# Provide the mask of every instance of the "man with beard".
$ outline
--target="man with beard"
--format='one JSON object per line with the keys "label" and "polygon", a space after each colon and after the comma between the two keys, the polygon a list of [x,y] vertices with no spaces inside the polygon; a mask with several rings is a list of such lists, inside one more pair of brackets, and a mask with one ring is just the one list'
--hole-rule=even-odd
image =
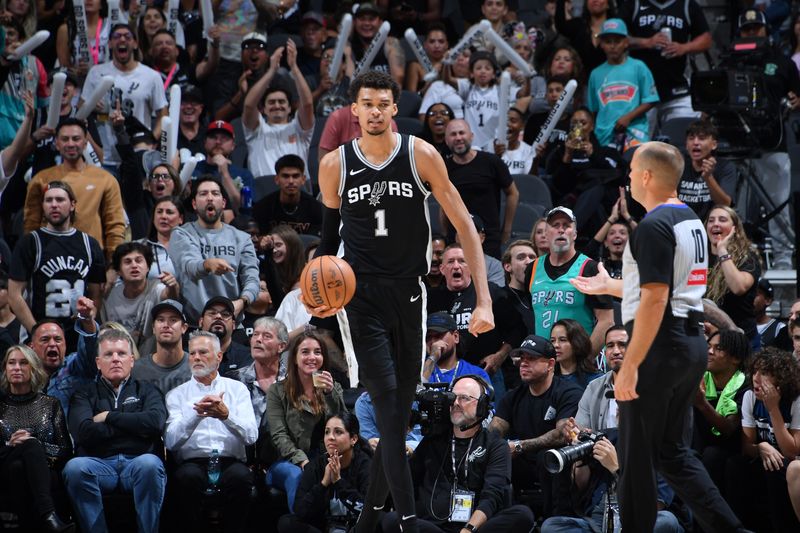
{"label": "man with beard", "polygon": [[443,255],[441,270],[444,277],[447,290],[445,294],[437,293],[437,301],[429,300],[428,312],[446,311],[454,317],[460,336],[459,346],[463,359],[472,364],[482,366],[491,379],[498,402],[506,391],[505,376],[509,377],[510,383],[517,382],[514,370],[507,358],[513,346],[517,345],[525,337],[525,327],[520,317],[511,304],[508,294],[495,284],[489,282],[489,289],[492,301],[492,309],[496,322],[495,328],[478,336],[471,334],[468,329],[469,322],[476,305],[477,300],[470,267],[467,263],[461,244],[455,243],[447,246]]}
{"label": "man with beard", "polygon": [[[298,155],[307,164],[310,143],[314,127],[313,98],[309,87],[297,64],[297,48],[292,39],[288,39],[285,46],[280,47],[271,55],[269,68],[247,94],[245,98],[242,119],[249,155],[248,166],[256,176],[272,175],[277,161],[282,155],[293,154]],[[299,96],[299,100],[294,118],[290,122],[290,115],[292,108],[292,97],[289,91],[283,88],[270,85],[275,76],[285,50],[287,63]]]}
{"label": "man with beard", "polygon": [[44,194],[55,180],[71,186],[71,200],[77,203],[72,206],[76,214],[65,217],[70,219],[70,226],[58,230],[70,230],[71,226],[89,235],[97,241],[109,262],[115,248],[124,241],[125,223],[123,207],[119,184],[113,176],[99,168],[84,161],[83,154],[88,142],[88,131],[85,122],[74,118],[67,118],[60,122],[56,131],[56,147],[62,159],[62,163],[39,172],[32,179],[28,186],[24,209],[24,233],[30,233],[46,224],[45,208],[43,204]]}
{"label": "man with beard", "polygon": [[[499,259],[501,245],[510,238],[512,224],[519,199],[519,193],[504,162],[497,155],[477,150],[472,147],[473,134],[467,122],[456,118],[447,124],[445,141],[453,155],[446,160],[447,171],[451,181],[461,195],[469,212],[480,217],[484,221],[486,237],[482,247],[485,253]],[[452,228],[443,211],[440,211],[441,228],[447,228],[452,235]],[[501,225],[500,210],[501,192],[506,196],[505,210]]]}
{"label": "man with beard", "polygon": [[165,91],[175,84],[182,86],[190,83],[194,84],[201,83],[214,73],[219,60],[219,30],[213,26],[209,31],[210,44],[207,57],[197,64],[193,70],[190,66],[178,63],[179,55],[179,49],[174,35],[167,29],[158,29],[152,38],[149,50],[150,56],[146,62],[160,74]]}
{"label": "man with beard", "polygon": [[540,482],[544,495],[543,507],[546,516],[567,512],[570,507],[569,490],[569,474],[565,477],[554,478],[545,471],[542,456],[546,450],[567,444],[567,428],[570,417],[575,416],[582,392],[579,386],[554,374],[556,359],[555,349],[548,339],[532,334],[524,340],[519,348],[512,351],[511,356],[519,360],[519,372],[522,384],[507,393],[497,404],[496,414],[490,425],[490,429],[509,439],[508,444],[512,454],[512,483],[516,490],[532,486],[536,479]]}
{"label": "man with beard", "polygon": [[525,273],[527,266],[535,260],[537,256],[533,243],[528,240],[517,240],[510,243],[503,254],[501,262],[505,271],[506,282],[505,289],[509,296],[509,300],[520,315],[529,336],[534,333],[535,328],[529,293],[525,284]]}
{"label": "man with beard", "polygon": [[219,455],[220,475],[216,484],[223,506],[222,513],[223,529],[227,532],[241,531],[245,523],[254,481],[252,473],[245,463],[246,455],[245,447],[255,443],[258,435],[258,427],[247,388],[240,381],[220,376],[219,367],[222,357],[219,340],[212,332],[196,331],[189,338],[189,353],[192,378],[168,393],[166,399],[168,416],[164,438],[166,448],[174,454],[179,463],[172,479],[175,484],[178,507],[183,520],[182,524],[189,532],[203,529],[203,497],[210,484],[207,470],[209,459],[215,452]]}
{"label": "man with beard", "polygon": [[58,399],[66,416],[69,414],[69,401],[74,392],[80,387],[94,380],[97,370],[94,360],[96,354],[98,326],[95,321],[96,309],[92,300],[82,296],[77,300],[78,319],[75,323],[74,328],[82,338],[82,342],[78,343],[78,350],[66,356],[67,346],[63,328],[59,323],[50,319],[42,320],[32,327],[29,345],[41,361],[48,379],[43,391],[48,395]]}
{"label": "man with beard", "polygon": [[254,178],[250,170],[233,165],[230,157],[235,148],[234,128],[230,123],[219,120],[215,120],[209,124],[205,134],[204,147],[206,159],[197,163],[193,174],[195,177],[207,174],[217,177],[223,185],[225,192],[231,203],[230,208],[237,209],[241,208],[241,198],[240,185],[250,187],[252,192],[254,185]]}
{"label": "man with beard", "polygon": [[186,303],[185,312],[190,324],[197,324],[205,304],[214,296],[224,296],[232,300],[235,320],[249,304],[257,298],[260,286],[257,258],[249,234],[222,222],[221,217],[226,204],[220,182],[212,176],[204,175],[195,181],[192,204],[198,219],[178,227],[172,233],[169,251],[181,288],[181,299]]}
{"label": "man with beard", "polygon": [[[103,164],[105,168],[112,169],[119,167],[121,160],[116,148],[117,140],[112,123],[107,117],[110,112],[119,106],[124,116],[133,116],[147,127],[151,127],[155,139],[160,138],[161,130],[160,118],[168,114],[164,84],[159,73],[135,60],[138,44],[135,31],[128,24],[116,24],[110,31],[109,45],[112,55],[112,61],[95,65],[89,71],[83,89],[82,95],[91,95],[105,76],[111,76],[115,79],[110,98],[102,100],[98,107],[98,129],[103,148]],[[86,104],[82,97],[78,107]]]}
{"label": "man with beard", "polygon": [[607,297],[597,297],[584,295],[570,284],[569,280],[577,276],[594,276],[598,270],[597,262],[578,252],[574,246],[577,235],[575,216],[569,208],[558,206],[549,211],[546,216],[546,232],[550,246],[550,252],[538,258],[526,268],[525,285],[530,292],[536,331],[536,335],[548,335],[554,323],[561,319],[569,318],[578,321],[592,338],[592,354],[598,354],[602,348],[604,332],[613,324],[613,312],[611,299]]}
{"label": "man with beard", "polygon": [[204,150],[204,146],[206,133],[203,127],[205,106],[203,92],[195,85],[188,84],[181,87],[181,103],[179,119],[178,149],[187,148],[191,154],[197,154]]}
{"label": "man with beard", "polygon": [[[238,80],[235,86],[227,87],[234,80],[219,80],[222,87],[217,87],[217,92],[221,98],[213,98],[214,120],[232,121],[241,115],[245,97],[251,88],[261,77],[265,71],[269,58],[267,51],[267,39],[265,34],[254,32],[245,35],[241,42],[240,65],[238,72]],[[231,94],[224,93],[224,89],[229,89]]]}
{"label": "man with beard", "polygon": [[[101,248],[94,238],[72,227],[76,212],[76,199],[71,186],[62,181],[51,181],[46,187],[41,205],[47,225],[23,236],[15,248],[9,276],[9,301],[13,312],[27,330],[31,331],[37,321],[47,319],[58,322],[65,331],[71,326],[79,297],[86,296],[92,299],[95,308],[99,308],[102,298],[101,284],[105,282],[105,265]],[[70,328],[68,344],[71,351],[77,347],[77,337]],[[66,127],[59,131],[64,132],[71,127]],[[74,127],[75,132],[81,131],[79,127]],[[22,295],[27,291],[27,301]]]}
{"label": "man with beard", "polygon": [[491,382],[490,377],[482,368],[471,364],[458,357],[457,350],[459,343],[459,331],[455,320],[449,313],[441,311],[430,314],[427,319],[426,328],[426,356],[422,373],[423,380],[433,383],[450,383],[461,376],[470,374],[479,376],[487,382]]}
{"label": "man with beard", "polygon": [[[451,431],[425,436],[410,459],[412,475],[416,486],[416,502],[421,530],[447,532],[527,533],[535,524],[530,508],[524,505],[511,505],[512,497],[510,482],[510,458],[506,443],[498,434],[482,428],[482,421],[488,416],[492,393],[490,386],[480,377],[468,374],[454,379],[450,388],[456,400],[450,407]],[[387,533],[401,531],[398,514],[394,511],[383,519],[383,531]]]}
{"label": "man with beard", "polygon": [[199,325],[201,330],[210,332],[217,336],[220,342],[220,349],[223,355],[219,367],[220,375],[226,375],[231,371],[246,367],[253,362],[248,347],[242,344],[232,341],[232,335],[235,324],[235,312],[234,305],[229,298],[218,296],[210,299],[204,306]]}
{"label": "man with beard", "polygon": [[156,347],[152,354],[144,356],[137,361],[132,373],[132,377],[141,382],[148,382],[154,385],[164,395],[177,386],[186,382],[191,378],[188,353],[184,351],[182,344],[182,338],[187,330],[187,326],[182,304],[172,299],[167,299],[154,306],[151,312]]}
{"label": "man with beard", "polygon": [[608,392],[614,389],[614,379],[621,366],[628,345],[629,335],[622,325],[612,325],[605,334],[605,351],[606,365],[609,370],[603,377],[592,381],[588,384],[578,405],[578,412],[575,417],[574,422],[579,428],[590,429],[599,431],[617,427],[617,405],[612,393],[609,398]]}

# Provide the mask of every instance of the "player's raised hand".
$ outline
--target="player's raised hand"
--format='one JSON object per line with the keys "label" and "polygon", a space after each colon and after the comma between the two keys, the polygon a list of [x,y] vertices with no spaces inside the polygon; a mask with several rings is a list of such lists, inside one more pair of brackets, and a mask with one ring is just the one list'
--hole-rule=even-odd
{"label": "player's raised hand", "polygon": [[491,307],[491,302],[484,304],[480,304],[475,307],[470,319],[468,330],[472,335],[477,335],[494,329],[494,319]]}

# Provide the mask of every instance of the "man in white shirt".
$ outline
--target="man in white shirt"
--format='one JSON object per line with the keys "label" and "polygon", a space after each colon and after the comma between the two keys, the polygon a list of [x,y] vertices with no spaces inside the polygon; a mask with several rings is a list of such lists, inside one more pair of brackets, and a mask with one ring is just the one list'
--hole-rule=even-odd
{"label": "man in white shirt", "polygon": [[172,479],[178,486],[176,492],[179,508],[188,532],[203,529],[202,496],[210,486],[209,464],[212,456],[219,455],[219,476],[214,488],[219,490],[223,507],[223,530],[240,532],[245,524],[250,494],[254,485],[252,473],[245,463],[246,458],[245,447],[256,442],[258,429],[248,389],[239,381],[219,376],[218,369],[222,356],[218,337],[207,331],[195,331],[189,339],[189,353],[192,379],[169,392],[166,397],[168,416],[165,438],[166,447],[174,454],[179,464]]}
{"label": "man in white shirt", "polygon": [[[275,174],[275,162],[283,155],[292,154],[299,155],[307,166],[309,147],[314,126],[313,99],[310,89],[297,64],[297,47],[289,38],[285,47],[280,47],[271,55],[269,67],[266,72],[247,94],[245,98],[242,118],[249,155],[248,160],[249,169],[255,177]],[[284,49],[291,75],[296,85],[299,100],[295,117],[290,121],[291,102],[289,92],[282,88],[270,85],[276,75]]]}
{"label": "man in white shirt", "polygon": [[[109,97],[102,99],[100,105],[102,109],[97,115],[99,136],[103,147],[103,165],[107,168],[117,168],[121,161],[116,149],[117,140],[108,114],[119,106],[125,116],[133,116],[146,126],[151,127],[154,137],[158,140],[161,130],[160,117],[167,115],[167,101],[161,76],[154,70],[142,64],[135,59],[135,53],[138,48],[136,33],[128,24],[116,24],[111,29],[109,40],[112,61],[95,65],[89,70],[82,93],[85,97],[90,96],[106,74],[115,78],[114,85]],[[86,103],[82,96],[79,107]]]}

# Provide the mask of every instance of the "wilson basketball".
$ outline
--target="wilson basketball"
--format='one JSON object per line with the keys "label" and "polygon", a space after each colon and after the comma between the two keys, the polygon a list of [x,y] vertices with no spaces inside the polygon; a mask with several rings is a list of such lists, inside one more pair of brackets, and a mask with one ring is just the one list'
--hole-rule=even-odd
{"label": "wilson basketball", "polygon": [[344,307],[352,298],[355,292],[355,275],[349,264],[341,258],[330,255],[316,257],[307,263],[300,276],[300,286],[304,301],[311,307],[327,306],[331,308]]}

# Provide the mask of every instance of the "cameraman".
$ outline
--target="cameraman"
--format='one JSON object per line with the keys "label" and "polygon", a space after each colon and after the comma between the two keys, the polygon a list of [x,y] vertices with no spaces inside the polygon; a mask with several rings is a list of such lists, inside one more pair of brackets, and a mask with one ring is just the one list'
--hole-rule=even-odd
{"label": "cameraman", "polygon": [[[767,95],[777,114],[783,111],[776,104],[785,98],[790,109],[797,110],[800,103],[797,96],[800,92],[800,77],[794,63],[783,55],[777,47],[769,46],[764,54],[754,54],[743,60],[745,66],[763,66],[763,72]],[[780,144],[771,151],[764,151],[760,158],[752,160],[757,176],[776,205],[780,205],[789,198],[791,186],[791,173],[790,160],[785,139],[782,135]],[[750,8],[740,15],[738,20],[739,34],[741,38],[767,38],[767,25],[764,13]],[[792,259],[791,244],[784,237],[774,248],[774,269],[792,269]],[[769,234],[775,239],[783,234],[775,218],[769,220]],[[788,204],[782,208],[777,216],[781,217],[788,227],[792,227]],[[737,65],[723,65],[729,69]]]}
{"label": "cameraman", "polygon": [[[510,454],[506,441],[496,434],[483,429],[481,423],[488,413],[491,390],[483,379],[470,375],[465,375],[453,381],[451,389],[455,399],[449,410],[453,433],[425,436],[409,462],[416,491],[416,508],[420,531],[458,533],[470,532],[527,533],[534,525],[533,515],[526,505],[511,505],[510,470]],[[400,531],[397,512],[392,512],[384,518],[382,526],[385,533]]]}

